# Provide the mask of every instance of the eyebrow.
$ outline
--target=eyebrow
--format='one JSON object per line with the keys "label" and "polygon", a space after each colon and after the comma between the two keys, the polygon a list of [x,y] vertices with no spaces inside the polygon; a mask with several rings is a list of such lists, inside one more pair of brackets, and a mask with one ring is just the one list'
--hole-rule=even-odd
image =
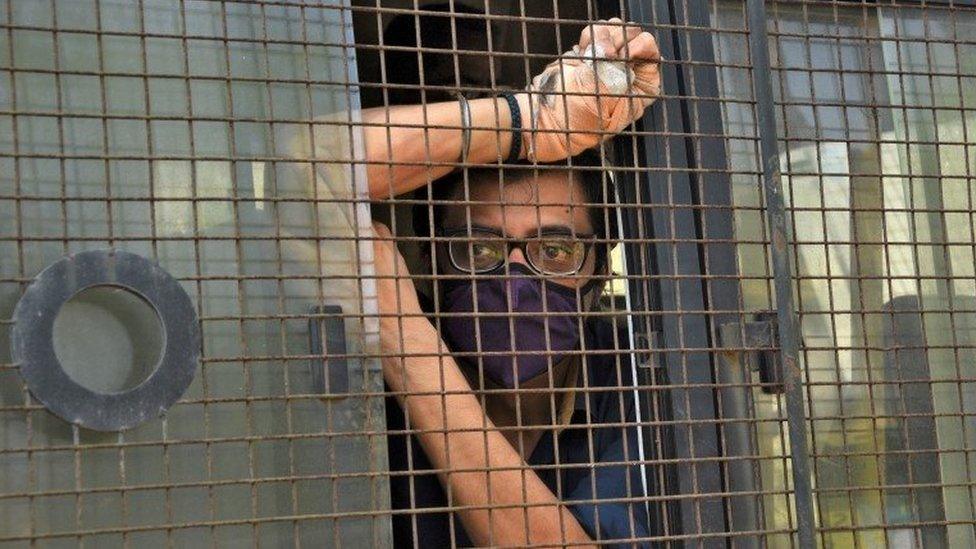
{"label": "eyebrow", "polygon": [[565,225],[546,225],[538,228],[536,232],[539,234],[561,234],[571,236],[586,236],[590,233],[575,230],[573,227]]}
{"label": "eyebrow", "polygon": [[[471,231],[481,231],[489,233],[505,238],[531,238],[537,235],[554,235],[577,236],[583,237],[594,236],[590,233],[575,231],[571,226],[558,224],[554,225],[545,225],[537,228],[526,235],[521,237],[513,237],[505,234],[500,230],[496,228],[473,223],[469,226]],[[451,229],[460,232],[466,232],[469,228],[466,226]]]}
{"label": "eyebrow", "polygon": [[451,228],[446,228],[445,230],[458,233],[459,234],[476,231],[479,231],[491,233],[500,237],[504,236],[501,230],[487,226],[473,223]]}

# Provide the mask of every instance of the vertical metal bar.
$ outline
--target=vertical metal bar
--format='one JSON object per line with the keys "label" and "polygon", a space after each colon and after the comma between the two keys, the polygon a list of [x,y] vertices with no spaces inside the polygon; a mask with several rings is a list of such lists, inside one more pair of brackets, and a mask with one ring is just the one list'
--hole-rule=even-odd
{"label": "vertical metal bar", "polygon": [[[661,407],[655,420],[667,422],[657,433],[661,442],[651,459],[671,461],[669,465],[659,467],[655,489],[668,494],[696,494],[701,491],[692,483],[696,475],[703,476],[692,459],[700,453],[692,452],[693,439],[688,420],[688,407],[682,404],[692,398],[680,385],[685,384],[679,353],[662,352],[659,356],[662,367],[658,373],[648,373],[642,384],[666,386],[670,389],[660,393]],[[630,286],[636,298],[634,305],[640,311],[674,311],[678,309],[676,279],[668,276],[677,272],[693,272],[691,267],[683,271],[676,266],[666,242],[674,242],[669,217],[674,208],[642,208],[625,210],[624,215],[631,218],[624,225],[627,237],[641,242],[623,244],[636,249],[626,255],[636,263],[627,269],[641,278]],[[668,137],[660,139],[643,139],[641,152],[643,166],[664,169],[647,175],[647,184],[622,185],[623,201],[627,203],[672,205],[672,187],[684,188],[688,175],[684,165],[685,131],[677,104],[672,108],[665,103],[665,107],[647,110],[641,123],[644,130],[661,131]],[[653,535],[670,536],[681,534],[690,535],[701,532],[696,520],[696,498],[681,498],[660,505],[657,511],[660,522],[652,526]],[[679,314],[640,317],[638,330],[647,337],[654,331],[661,332],[661,345],[664,350],[681,348]],[[659,2],[651,4],[636,0],[628,2],[629,19],[645,25],[670,25],[672,21],[671,3]],[[666,29],[656,37],[663,59],[675,59],[676,55],[672,33]],[[661,64],[663,89],[677,90],[678,71],[673,64]],[[647,239],[660,239],[661,245],[643,245]],[[649,278],[650,273],[664,275],[657,279]],[[644,178],[643,174],[637,173],[634,178]]]}
{"label": "vertical metal bar", "polygon": [[801,547],[814,547],[814,527],[812,491],[802,381],[798,359],[799,339],[792,294],[792,278],[785,209],[782,193],[768,45],[764,0],[747,0],[753,88],[755,96],[760,145],[765,212],[771,238],[771,254],[782,360],[793,480],[799,543]]}
{"label": "vertical metal bar", "polygon": [[[650,7],[632,0],[628,16],[642,23],[664,23],[666,30],[658,36],[663,58],[675,61],[663,67],[664,89],[682,98],[645,114],[644,128],[666,133],[668,137],[644,139],[645,167],[667,169],[661,180],[651,171],[650,182],[633,201],[654,206],[635,210],[634,215],[645,217],[653,235],[629,234],[630,238],[651,236],[658,242],[638,245],[652,249],[657,263],[632,272],[657,275],[653,296],[637,309],[678,313],[659,317],[663,349],[714,349],[713,325],[740,318],[727,312],[739,309],[739,291],[735,253],[731,189],[724,140],[712,136],[724,136],[712,36],[694,29],[712,28],[707,8],[696,2],[657,3]],[[734,388],[712,389],[704,385],[736,383],[724,378],[727,369],[717,364],[715,354],[684,351],[661,354],[669,390],[671,430],[674,457],[681,463],[670,467],[675,475],[672,492],[697,496],[674,504],[672,531],[664,534],[714,534],[700,541],[700,546],[724,546],[728,541],[715,534],[759,529],[756,506],[746,504],[751,498],[724,496],[731,491],[753,492],[752,473],[731,478],[731,470],[752,469],[749,461],[733,458],[751,454],[736,433],[747,435],[747,424],[723,420],[746,417],[744,412],[728,414],[726,396],[733,392],[749,393],[741,382]],[[746,537],[735,537],[736,545],[747,543]]]}
{"label": "vertical metal bar", "polygon": [[[702,287],[704,317],[708,325],[707,344],[713,349],[721,345],[717,337],[717,327],[727,322],[740,323],[745,321],[740,309],[740,285],[737,259],[734,204],[726,147],[728,142],[721,103],[722,91],[719,85],[720,69],[715,65],[718,37],[704,32],[690,30],[679,34],[677,58],[691,62],[679,69],[684,73],[686,102],[682,110],[686,120],[688,154],[693,170],[689,173],[693,202],[701,206],[695,210],[696,234],[700,242],[700,270],[703,274]],[[755,495],[758,485],[752,460],[741,458],[756,455],[752,439],[756,426],[749,423],[752,392],[747,379],[738,379],[749,374],[740,368],[730,368],[717,352],[711,355],[715,382],[720,386],[714,392],[716,417],[721,419],[716,428],[722,461],[718,469],[727,495],[721,498],[725,513],[724,525],[728,533],[755,532],[762,528]],[[674,3],[675,21],[692,29],[712,29],[714,25],[707,2],[682,1]],[[759,547],[761,542],[758,536],[738,534],[731,538],[737,547]]]}

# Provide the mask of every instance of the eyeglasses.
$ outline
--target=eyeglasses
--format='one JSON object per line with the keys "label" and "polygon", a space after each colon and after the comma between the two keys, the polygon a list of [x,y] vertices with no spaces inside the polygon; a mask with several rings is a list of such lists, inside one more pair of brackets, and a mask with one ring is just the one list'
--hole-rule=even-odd
{"label": "eyeglasses", "polygon": [[567,276],[579,273],[593,245],[594,235],[558,233],[547,234],[543,233],[536,237],[524,239],[513,239],[505,237],[499,232],[483,228],[455,228],[438,231],[442,236],[458,238],[446,243],[451,264],[459,271],[475,274],[488,273],[502,268],[513,247],[521,250],[531,268],[541,274],[553,276]]}

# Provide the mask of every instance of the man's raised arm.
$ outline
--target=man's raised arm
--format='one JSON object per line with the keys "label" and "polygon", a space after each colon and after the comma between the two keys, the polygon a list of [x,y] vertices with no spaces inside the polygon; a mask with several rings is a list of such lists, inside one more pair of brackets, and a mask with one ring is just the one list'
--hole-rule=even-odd
{"label": "man's raised arm", "polygon": [[[555,61],[535,79],[527,92],[515,94],[523,130],[516,157],[540,162],[551,162],[574,155],[625,129],[660,93],[659,50],[653,37],[636,25],[616,18],[585,27],[576,47]],[[381,107],[364,110],[362,115],[370,196],[374,199],[390,198],[417,188],[448,173],[460,162],[463,139],[461,110],[457,101],[430,104]],[[475,164],[492,163],[509,158],[513,142],[512,112],[505,97],[469,100],[471,116],[468,162]],[[618,82],[607,82],[615,75]]]}

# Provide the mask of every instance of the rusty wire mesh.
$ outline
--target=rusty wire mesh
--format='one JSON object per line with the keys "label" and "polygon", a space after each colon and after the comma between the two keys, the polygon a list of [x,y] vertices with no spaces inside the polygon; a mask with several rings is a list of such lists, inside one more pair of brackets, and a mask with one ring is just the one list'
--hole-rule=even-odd
{"label": "rusty wire mesh", "polygon": [[[554,497],[575,509],[615,504],[636,509],[618,535],[588,532],[603,544],[796,547],[810,534],[821,546],[962,547],[976,544],[974,316],[976,288],[972,177],[976,10],[962,2],[765,2],[769,67],[757,63],[748,21],[758,2],[502,1],[129,1],[6,2],[0,14],[0,538],[3,545],[231,545],[425,546],[426,521],[440,515],[446,540],[464,534],[466,506],[455,485],[433,509],[420,503],[418,487],[440,484],[416,459],[424,451],[395,399],[412,393],[384,385],[383,359],[433,359],[442,372],[464,361],[471,393],[504,425],[474,429],[485,438],[500,431],[528,463],[517,468],[523,479],[544,477]],[[203,338],[200,366],[191,388],[160,418],[116,434],[91,431],[56,418],[31,396],[9,353],[13,306],[35,275],[62,255],[97,248],[120,248],[153,259],[178,279],[195,304]],[[512,271],[474,277],[445,269],[446,248],[473,239],[434,231],[443,221],[500,212],[505,228],[522,219],[528,232],[500,235],[499,240],[528,236],[553,209],[582,210],[618,232],[592,237],[589,257],[609,262],[600,300],[579,315],[620,335],[607,344],[537,352],[550,359],[543,385],[506,390],[483,382],[477,365],[491,353],[436,351],[402,356],[381,342],[371,218],[387,223],[410,272],[395,271],[431,301],[403,318],[426,318],[437,328],[466,315],[442,309],[446,288],[459,281],[512,279]],[[618,15],[654,33],[663,53],[664,96],[602,149],[595,166],[566,162],[548,168],[551,177],[590,173],[606,187],[587,208],[573,191],[552,201],[528,191],[529,217],[505,218],[499,181],[532,169],[505,164],[489,186],[476,173],[501,161],[459,162],[457,151],[439,159],[435,149],[459,124],[364,122],[363,115],[408,103],[433,107],[459,91],[472,100],[522,88],[595,21]],[[130,357],[145,334],[130,331],[97,301],[73,303],[59,358],[77,379],[124,391],[85,369],[114,351]],[[442,194],[432,177],[416,192],[371,202],[369,174],[397,168],[456,170],[462,195]],[[389,135],[408,126],[420,128],[427,153],[409,163],[367,153],[362,134],[372,128]],[[799,412],[789,406],[776,333],[793,314],[798,347]],[[616,467],[640,472],[602,499],[563,484],[575,470],[598,492],[594,473]],[[585,445],[583,462],[531,464],[532,449],[545,437]],[[775,254],[789,261],[794,310],[777,312]],[[785,234],[768,224],[764,187],[782,189]],[[637,439],[612,460],[600,460],[599,432]],[[771,90],[776,124],[764,128],[759,111],[762,82]],[[310,343],[338,321],[345,350]],[[593,402],[618,405],[616,419],[594,419]],[[612,372],[603,385],[590,386],[590,363]],[[807,450],[797,457],[790,426],[807,433]],[[577,289],[592,277],[580,274],[559,281]],[[775,157],[762,148],[762,137],[775,136]],[[486,505],[498,522],[508,507]],[[131,338],[130,348],[112,346],[120,334]],[[508,113],[504,102],[494,101],[498,121]],[[523,545],[538,545],[525,524]],[[547,311],[545,323],[567,314]],[[455,394],[433,391],[445,403]]]}

